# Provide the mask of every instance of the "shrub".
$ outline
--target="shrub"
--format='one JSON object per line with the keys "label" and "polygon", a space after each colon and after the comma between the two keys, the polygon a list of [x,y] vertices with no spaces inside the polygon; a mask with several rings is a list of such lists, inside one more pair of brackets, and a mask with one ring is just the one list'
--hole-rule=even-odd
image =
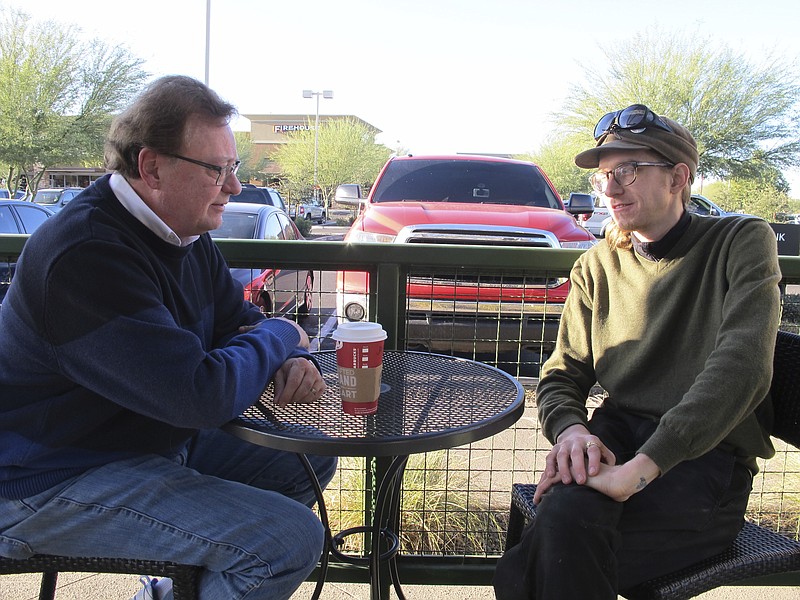
{"label": "shrub", "polygon": [[305,237],[311,232],[312,224],[310,220],[300,217],[295,217],[294,222],[298,228],[301,234]]}

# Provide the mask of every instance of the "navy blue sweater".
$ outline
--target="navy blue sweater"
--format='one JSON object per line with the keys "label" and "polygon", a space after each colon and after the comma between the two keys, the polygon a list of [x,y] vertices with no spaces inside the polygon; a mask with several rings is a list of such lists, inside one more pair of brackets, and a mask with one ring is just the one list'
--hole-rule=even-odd
{"label": "navy blue sweater", "polygon": [[[139,454],[174,455],[198,429],[218,427],[236,416],[256,400],[279,366],[290,356],[308,356],[298,348],[299,335],[291,323],[265,319],[255,306],[244,301],[241,286],[232,279],[221,254],[207,233],[185,248],[165,243],[130,214],[114,196],[106,176],[88,188],[56,216],[46,221],[26,243],[12,284],[0,311],[0,497],[21,498],[35,494],[91,467]],[[264,321],[248,333],[237,333],[238,326]]]}

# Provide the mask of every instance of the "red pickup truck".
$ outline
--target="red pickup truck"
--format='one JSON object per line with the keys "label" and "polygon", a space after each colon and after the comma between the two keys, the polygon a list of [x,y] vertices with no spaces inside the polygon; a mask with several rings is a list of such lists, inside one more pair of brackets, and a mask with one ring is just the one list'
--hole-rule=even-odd
{"label": "red pickup truck", "polygon": [[[469,155],[446,156],[413,156],[391,158],[382,170],[344,240],[349,243],[364,242],[499,245],[559,248],[588,248],[597,242],[593,235],[578,225],[574,215],[592,213],[591,202],[566,208],[547,176],[533,163],[500,158]],[[498,274],[469,276],[451,274],[413,273],[408,282],[407,346],[437,352],[477,355],[483,353],[517,352],[528,347],[546,355],[552,349],[569,284],[566,278],[509,277]],[[337,274],[337,313],[340,320],[359,321],[367,316],[367,273],[346,271]]]}

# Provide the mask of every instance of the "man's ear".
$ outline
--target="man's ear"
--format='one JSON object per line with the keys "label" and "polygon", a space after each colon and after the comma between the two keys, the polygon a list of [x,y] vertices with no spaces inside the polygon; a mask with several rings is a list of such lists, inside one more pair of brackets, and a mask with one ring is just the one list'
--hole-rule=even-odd
{"label": "man's ear", "polygon": [[163,162],[163,155],[149,148],[144,148],[139,152],[138,161],[139,173],[142,181],[149,187],[157,190],[160,186],[160,174],[159,169]]}
{"label": "man's ear", "polygon": [[671,187],[673,192],[679,193],[688,185],[690,178],[690,171],[688,166],[684,163],[677,163],[672,170],[672,183]]}

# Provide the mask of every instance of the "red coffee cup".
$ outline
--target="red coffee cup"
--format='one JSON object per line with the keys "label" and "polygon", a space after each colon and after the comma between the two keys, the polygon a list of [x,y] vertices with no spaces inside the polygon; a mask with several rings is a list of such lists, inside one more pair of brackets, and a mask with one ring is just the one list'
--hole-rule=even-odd
{"label": "red coffee cup", "polygon": [[352,415],[368,415],[376,412],[380,393],[384,341],[388,335],[378,323],[366,322],[346,322],[339,325],[332,336],[336,343],[337,368],[340,393],[343,411]]}

